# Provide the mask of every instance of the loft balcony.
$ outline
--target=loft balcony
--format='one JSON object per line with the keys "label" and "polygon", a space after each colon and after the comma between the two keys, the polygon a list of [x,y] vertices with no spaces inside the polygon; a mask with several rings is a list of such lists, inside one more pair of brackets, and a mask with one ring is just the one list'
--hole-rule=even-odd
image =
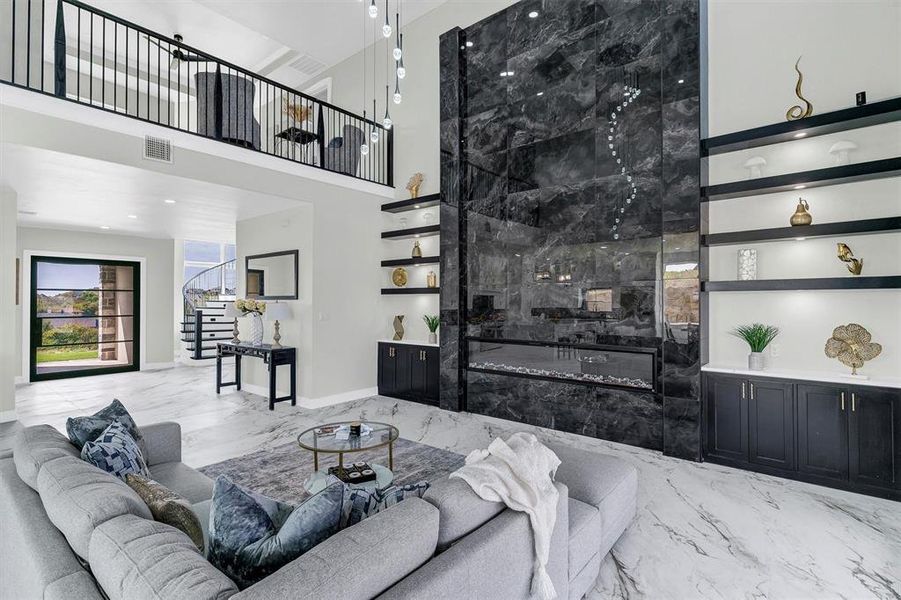
{"label": "loft balcony", "polygon": [[[188,45],[177,36],[170,38],[75,0],[11,0],[2,4],[4,14],[0,22],[0,80],[5,84],[172,129],[215,140],[285,160],[385,186],[393,187],[393,134],[382,125],[254,73]],[[372,131],[379,133],[378,144],[370,141]],[[368,154],[361,153],[362,144],[368,144]]]}

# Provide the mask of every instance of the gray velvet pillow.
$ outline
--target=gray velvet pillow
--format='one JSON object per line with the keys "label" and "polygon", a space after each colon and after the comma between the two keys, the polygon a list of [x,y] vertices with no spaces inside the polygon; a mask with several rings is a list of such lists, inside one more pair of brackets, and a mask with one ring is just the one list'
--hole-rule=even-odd
{"label": "gray velvet pillow", "polygon": [[126,482],[141,498],[147,505],[156,521],[167,524],[180,530],[189,536],[200,552],[204,550],[203,530],[199,519],[188,500],[159,483],[142,475],[132,473],[125,476]]}
{"label": "gray velvet pillow", "polygon": [[69,439],[80,451],[87,442],[96,440],[114,421],[120,423],[126,427],[139,446],[143,446],[143,438],[133,419],[120,401],[116,398],[111,404],[90,416],[67,418],[66,429]]}
{"label": "gray velvet pillow", "polygon": [[339,530],[344,494],[344,484],[337,481],[296,507],[255,493],[236,484],[222,475],[215,482],[210,512],[208,560],[233,580],[242,590],[263,579],[325,540]]}

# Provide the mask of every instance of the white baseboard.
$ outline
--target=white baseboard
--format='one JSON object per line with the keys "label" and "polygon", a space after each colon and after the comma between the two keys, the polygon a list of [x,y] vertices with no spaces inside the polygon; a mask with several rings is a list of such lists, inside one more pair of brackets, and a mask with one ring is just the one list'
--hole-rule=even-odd
{"label": "white baseboard", "polygon": [[0,423],[12,422],[17,420],[17,415],[16,410],[9,410],[7,411],[0,411]]}
{"label": "white baseboard", "polygon": [[29,383],[28,377],[22,376],[15,376],[14,381],[14,385],[23,385]]}
{"label": "white baseboard", "polygon": [[154,371],[167,369],[176,367],[178,363],[174,362],[168,362],[166,363],[145,363],[141,368],[142,371]]}
{"label": "white baseboard", "polygon": [[[298,397],[298,405],[304,408],[320,408],[369,397],[377,394],[377,387],[372,387],[316,398]],[[242,383],[242,390],[268,399],[268,387],[252,384]],[[279,396],[287,394],[287,391],[279,390],[276,392]],[[233,390],[235,388],[225,388]]]}

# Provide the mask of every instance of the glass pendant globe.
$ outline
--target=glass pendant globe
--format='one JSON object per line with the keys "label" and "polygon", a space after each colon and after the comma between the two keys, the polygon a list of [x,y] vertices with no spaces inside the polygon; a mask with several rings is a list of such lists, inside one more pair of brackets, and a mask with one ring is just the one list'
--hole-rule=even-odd
{"label": "glass pendant globe", "polygon": [[371,18],[376,18],[378,15],[378,8],[375,3],[375,0],[372,0],[372,1],[368,9],[368,13]]}
{"label": "glass pendant globe", "polygon": [[365,143],[361,145],[360,149],[361,155],[365,156],[369,154],[369,146]]}
{"label": "glass pendant globe", "polygon": [[400,65],[397,69],[397,77],[400,79],[404,79],[406,75],[406,72],[405,67],[401,66]]}
{"label": "glass pendant globe", "polygon": [[383,121],[383,125],[386,130],[390,130],[393,126],[393,122],[391,118],[386,116]]}
{"label": "glass pendant globe", "polygon": [[393,50],[393,56],[394,60],[399,61],[401,58],[403,54],[401,48],[397,47],[396,46]]}
{"label": "glass pendant globe", "polygon": [[391,36],[393,29],[390,24],[386,23],[382,28],[382,33],[384,38],[388,38]]}
{"label": "glass pendant globe", "polygon": [[399,91],[394,93],[393,100],[395,104],[401,104],[402,102],[402,95]]}
{"label": "glass pendant globe", "polygon": [[371,141],[375,144],[379,141],[379,134],[378,130],[374,129],[371,132],[370,137]]}

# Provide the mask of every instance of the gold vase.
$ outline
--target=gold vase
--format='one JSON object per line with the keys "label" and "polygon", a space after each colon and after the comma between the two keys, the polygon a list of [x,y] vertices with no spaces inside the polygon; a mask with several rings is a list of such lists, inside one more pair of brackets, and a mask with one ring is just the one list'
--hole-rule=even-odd
{"label": "gold vase", "polygon": [[422,252],[420,244],[420,242],[415,240],[414,245],[412,252],[412,258],[421,258],[422,256]]}
{"label": "gold vase", "polygon": [[791,226],[804,226],[812,224],[812,216],[809,212],[809,205],[805,199],[799,197],[799,202],[793,215],[791,216],[790,221]]}
{"label": "gold vase", "polygon": [[393,339],[395,341],[399,341],[403,340],[404,332],[403,322],[405,315],[395,315],[393,322],[393,327],[395,332]]}

